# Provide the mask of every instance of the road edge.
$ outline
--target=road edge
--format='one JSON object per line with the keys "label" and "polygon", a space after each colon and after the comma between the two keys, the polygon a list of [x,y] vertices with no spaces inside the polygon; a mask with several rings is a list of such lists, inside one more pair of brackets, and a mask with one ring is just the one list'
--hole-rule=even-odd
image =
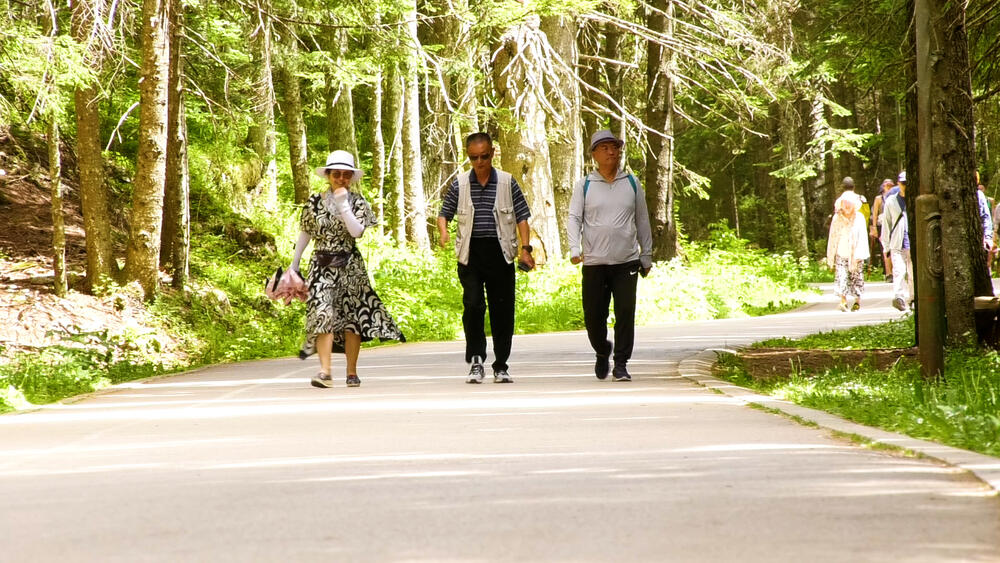
{"label": "road edge", "polygon": [[990,487],[994,495],[1000,494],[1000,458],[985,455],[860,424],[827,412],[805,407],[742,387],[712,376],[712,371],[720,352],[737,352],[733,348],[709,348],[680,361],[677,368],[680,376],[694,383],[738,400],[746,404],[756,404],[811,423],[828,430],[858,436],[873,443],[905,449],[967,471]]}

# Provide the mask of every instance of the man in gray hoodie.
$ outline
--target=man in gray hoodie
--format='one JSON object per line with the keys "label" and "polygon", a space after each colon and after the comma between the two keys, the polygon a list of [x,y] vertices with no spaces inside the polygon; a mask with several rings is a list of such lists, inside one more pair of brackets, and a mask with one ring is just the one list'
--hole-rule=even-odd
{"label": "man in gray hoodie", "polygon": [[[595,373],[598,379],[604,380],[610,371],[609,358],[614,358],[612,374],[615,381],[632,381],[626,366],[633,350],[637,275],[646,275],[651,268],[652,240],[649,218],[643,190],[634,176],[621,170],[623,142],[606,129],[592,135],[590,150],[598,169],[577,181],[571,196],[568,223],[568,235],[571,251],[571,260],[574,264],[582,262],[582,298],[585,323],[589,340],[596,354]],[[615,310],[614,344],[607,340],[607,322],[612,296]]]}

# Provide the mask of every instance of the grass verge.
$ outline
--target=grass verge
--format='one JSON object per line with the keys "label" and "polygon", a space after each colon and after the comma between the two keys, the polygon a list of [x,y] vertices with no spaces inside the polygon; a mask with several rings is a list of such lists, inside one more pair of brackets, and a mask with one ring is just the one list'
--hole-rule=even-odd
{"label": "grass verge", "polygon": [[[946,352],[945,376],[939,380],[927,381],[922,378],[918,363],[902,359],[887,370],[876,370],[869,364],[828,368],[814,372],[795,372],[789,379],[755,380],[747,374],[737,356],[729,355],[720,357],[717,375],[736,384],[808,407],[831,412],[856,422],[994,456],[1000,456],[1000,358],[997,352],[974,349],[953,349]],[[912,347],[913,319],[906,318],[895,322],[813,335],[800,340],[779,339],[761,343],[758,347],[837,348]]]}

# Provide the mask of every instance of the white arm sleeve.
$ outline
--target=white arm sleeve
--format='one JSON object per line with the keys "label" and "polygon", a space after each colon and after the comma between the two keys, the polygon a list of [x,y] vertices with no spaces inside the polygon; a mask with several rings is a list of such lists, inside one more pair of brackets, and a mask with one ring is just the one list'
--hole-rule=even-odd
{"label": "white arm sleeve", "polygon": [[360,222],[351,209],[348,196],[344,195],[339,197],[335,196],[335,204],[341,218],[352,237],[359,238],[363,235],[365,228]]}
{"label": "white arm sleeve", "polygon": [[309,234],[301,230],[296,244],[292,261],[289,267],[290,270],[299,270],[299,264],[303,253],[311,238]]}

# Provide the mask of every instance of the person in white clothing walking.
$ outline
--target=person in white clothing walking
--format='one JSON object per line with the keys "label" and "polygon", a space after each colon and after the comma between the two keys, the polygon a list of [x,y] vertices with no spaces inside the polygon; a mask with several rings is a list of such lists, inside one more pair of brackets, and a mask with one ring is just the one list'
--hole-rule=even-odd
{"label": "person in white clothing walking", "polygon": [[863,264],[870,256],[868,245],[865,219],[858,210],[861,204],[860,197],[853,191],[855,182],[849,177],[845,177],[843,181],[844,192],[835,203],[835,213],[831,222],[827,252],[827,263],[835,272],[834,292],[840,299],[840,311],[848,311],[847,299],[850,294],[856,298],[850,310],[859,311],[864,290]]}

